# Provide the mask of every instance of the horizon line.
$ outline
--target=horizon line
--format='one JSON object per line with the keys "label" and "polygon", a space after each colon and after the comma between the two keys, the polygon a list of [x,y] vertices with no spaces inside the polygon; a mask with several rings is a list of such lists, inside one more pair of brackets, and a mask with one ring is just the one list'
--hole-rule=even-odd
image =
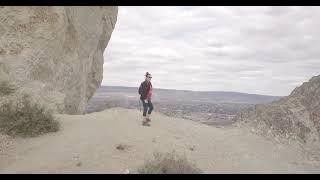
{"label": "horizon line", "polygon": [[[168,90],[183,91],[199,92],[218,92],[233,93],[238,93],[243,94],[254,95],[265,96],[280,97],[286,97],[284,96],[280,96],[270,95],[256,94],[252,93],[248,93],[233,91],[205,91],[197,90],[199,91],[191,90],[175,89],[171,89],[159,88],[155,88],[153,89],[164,90]],[[109,87],[118,87],[133,88],[139,88],[135,86],[136,87],[129,86],[109,85],[100,85],[101,88],[102,86]]]}

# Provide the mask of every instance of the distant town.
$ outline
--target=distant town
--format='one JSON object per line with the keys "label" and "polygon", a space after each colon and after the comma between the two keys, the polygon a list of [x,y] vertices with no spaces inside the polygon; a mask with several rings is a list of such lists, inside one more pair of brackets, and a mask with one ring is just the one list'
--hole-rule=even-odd
{"label": "distant town", "polygon": [[[154,111],[162,113],[168,116],[181,118],[200,122],[208,125],[219,126],[224,126],[233,123],[233,119],[237,113],[244,109],[253,108],[255,104],[260,104],[269,103],[279,99],[282,97],[258,95],[234,92],[224,92],[218,91],[206,92],[202,92],[182,90],[154,89],[153,97],[152,101],[155,107]],[[89,101],[86,109],[86,113],[98,112],[109,108],[118,107],[133,109],[139,109],[141,108],[139,100],[138,88],[131,87],[109,86],[101,86],[96,92],[94,96]]]}

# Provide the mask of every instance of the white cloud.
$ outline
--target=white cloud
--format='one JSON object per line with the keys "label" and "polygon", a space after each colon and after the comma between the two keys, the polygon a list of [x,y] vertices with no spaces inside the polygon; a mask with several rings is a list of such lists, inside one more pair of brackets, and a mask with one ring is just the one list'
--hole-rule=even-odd
{"label": "white cloud", "polygon": [[124,7],[120,6],[117,23],[104,55],[105,59],[103,85],[138,86],[143,79],[144,72],[148,71],[153,74],[154,87],[161,88],[216,91],[233,91],[273,95],[288,95],[294,88],[315,75],[320,74],[320,52],[317,48],[320,44],[320,7],[219,7]]}

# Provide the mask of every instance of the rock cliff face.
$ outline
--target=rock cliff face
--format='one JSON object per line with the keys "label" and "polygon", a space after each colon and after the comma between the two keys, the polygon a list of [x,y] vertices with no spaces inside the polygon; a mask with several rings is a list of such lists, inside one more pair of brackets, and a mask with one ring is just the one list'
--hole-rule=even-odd
{"label": "rock cliff face", "polygon": [[0,84],[7,84],[2,82],[8,82],[16,89],[15,93],[22,92],[27,92],[33,95],[35,98],[44,102],[54,109],[57,113],[78,114],[83,113],[88,100],[92,97],[97,87],[101,84],[103,72],[103,53],[108,43],[116,23],[118,10],[118,7],[70,7],[0,7]]}
{"label": "rock cliff face", "polygon": [[287,138],[288,139],[294,139],[311,146],[320,144],[320,75],[312,78],[308,82],[304,82],[301,86],[294,89],[290,95],[272,103],[265,105],[257,105],[251,110],[242,113],[236,117],[240,125],[247,124],[253,125],[260,133],[267,134],[271,134]]}

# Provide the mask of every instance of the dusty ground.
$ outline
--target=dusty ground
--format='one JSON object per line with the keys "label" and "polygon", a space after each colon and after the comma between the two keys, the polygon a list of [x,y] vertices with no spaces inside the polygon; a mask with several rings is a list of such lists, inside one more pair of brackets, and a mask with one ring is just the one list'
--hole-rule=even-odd
{"label": "dusty ground", "polygon": [[[311,160],[303,151],[295,147],[274,142],[253,134],[244,129],[235,127],[223,128],[217,128],[191,121],[169,117],[156,113],[152,114],[152,127],[141,127],[140,111],[117,108],[85,115],[57,115],[62,126],[61,131],[35,138],[14,140],[6,136],[0,136],[1,143],[0,158],[0,173],[122,173],[127,169],[133,171],[146,160],[152,157],[154,152],[169,152],[174,150],[180,154],[184,154],[206,173],[320,173],[320,162]],[[126,149],[122,151],[115,148],[120,144],[126,145]]]}

